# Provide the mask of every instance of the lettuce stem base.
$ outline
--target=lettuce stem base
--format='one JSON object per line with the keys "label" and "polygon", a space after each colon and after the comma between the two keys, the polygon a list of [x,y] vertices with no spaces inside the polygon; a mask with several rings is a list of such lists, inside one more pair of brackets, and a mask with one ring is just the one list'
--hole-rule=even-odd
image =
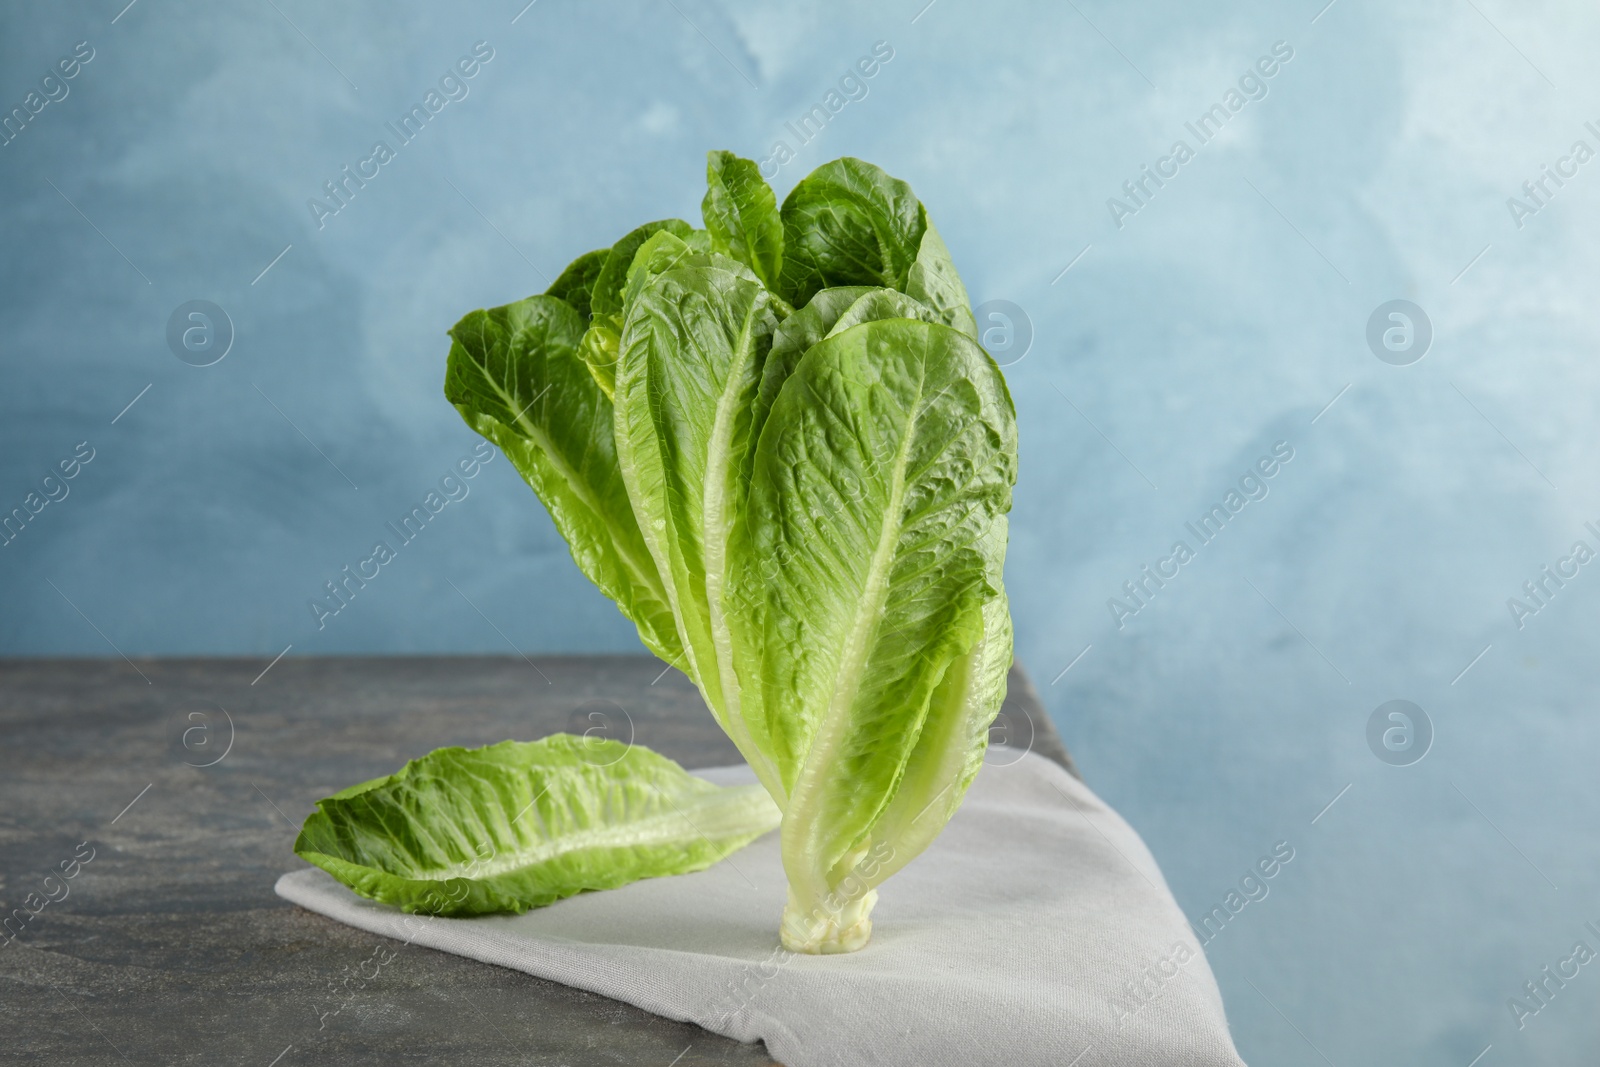
{"label": "lettuce stem base", "polygon": [[878,898],[877,890],[869,890],[863,895],[841,900],[832,896],[813,902],[801,901],[791,885],[780,928],[782,945],[787,951],[809,954],[836,954],[856,951],[866,945],[871,935],[870,913]]}

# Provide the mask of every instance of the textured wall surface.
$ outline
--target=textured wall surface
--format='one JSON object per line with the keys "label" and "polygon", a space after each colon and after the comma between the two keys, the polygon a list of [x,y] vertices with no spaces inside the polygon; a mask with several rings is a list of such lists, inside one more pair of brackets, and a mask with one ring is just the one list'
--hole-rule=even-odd
{"label": "textured wall surface", "polygon": [[[977,303],[1006,300],[1024,310],[1032,343],[1007,354],[1023,442],[1008,573],[1020,651],[1089,780],[1144,833],[1194,922],[1221,905],[1209,948],[1245,1058],[1259,1064],[1568,1065],[1589,1060],[1600,1039],[1600,970],[1574,944],[1600,949],[1594,614],[1600,602],[1596,315],[1600,16],[1586,5],[1487,1],[1181,4],[749,4],[703,0],[369,5],[102,0],[0,13],[0,109],[22,108],[0,146],[0,509],[39,509],[0,550],[0,653],[30,654],[278,653],[634,650],[633,630],[578,572],[538,502],[502,458],[490,462],[346,608],[319,627],[307,602],[428,494],[476,441],[440,395],[447,329],[463,311],[540,291],[568,260],[648,218],[697,215],[708,147],[764,159],[780,195],[819,162],[857,154],[912,182],[941,229]],[[168,322],[190,300],[223,308],[234,337],[219,362],[220,334],[169,345]],[[336,213],[307,204],[381,140],[393,153]],[[408,144],[387,129],[432,89],[444,104]],[[848,95],[827,96],[879,41],[893,56]],[[805,144],[789,126],[818,104],[829,119]],[[1276,847],[1294,854],[1269,880],[1245,878]],[[476,75],[440,89],[441,75],[478,48]],[[1190,528],[1217,503],[1228,521],[1209,541]],[[1405,319],[1368,324],[1391,300],[1412,302]]]}

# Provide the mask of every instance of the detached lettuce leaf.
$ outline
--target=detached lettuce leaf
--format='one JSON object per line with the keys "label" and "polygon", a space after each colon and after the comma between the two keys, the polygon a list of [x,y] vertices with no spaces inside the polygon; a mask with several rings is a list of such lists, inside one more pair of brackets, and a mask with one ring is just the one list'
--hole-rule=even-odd
{"label": "detached lettuce leaf", "polygon": [[663,584],[637,523],[618,464],[612,429],[613,406],[593,379],[577,348],[585,333],[581,315],[562,300],[544,294],[501,307],[468,313],[450,332],[452,341],[444,392],[469,426],[497,445],[541,498],[580,568],[635,623],[645,646],[668,662],[682,654],[677,629]]}
{"label": "detached lettuce leaf", "polygon": [[456,916],[526,911],[587,890],[614,888],[643,878],[685,873],[708,867],[778,825],[779,812],[759,785],[725,789],[691,775],[674,762],[644,748],[605,739],[559,734],[532,743],[506,742],[477,749],[443,748],[408,764],[397,774],[358,786],[321,801],[297,837],[294,851],[361,895],[412,912]]}

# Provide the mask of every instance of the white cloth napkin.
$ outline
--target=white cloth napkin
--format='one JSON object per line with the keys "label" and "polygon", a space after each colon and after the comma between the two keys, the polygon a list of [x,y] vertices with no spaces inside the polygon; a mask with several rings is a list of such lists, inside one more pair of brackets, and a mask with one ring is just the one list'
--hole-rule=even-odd
{"label": "white cloth napkin", "polygon": [[[777,932],[786,886],[775,832],[702,873],[646,880],[615,890],[583,894],[519,916],[444,919],[409,916],[356,896],[318,868],[284,874],[275,888],[283,898],[352,926],[579,987],[746,1042],[764,1040],[771,1056],[790,1067],[874,1064],[886,1067],[963,1067],[974,1064],[1127,1067],[1239,1065],[1217,986],[1192,931],[1139,836],[1081,782],[1042,756],[999,757],[981,771],[958,814],[926,853],[880,887],[870,944],[852,955],[797,956],[778,947]],[[722,785],[755,781],[747,767],[695,772]]]}

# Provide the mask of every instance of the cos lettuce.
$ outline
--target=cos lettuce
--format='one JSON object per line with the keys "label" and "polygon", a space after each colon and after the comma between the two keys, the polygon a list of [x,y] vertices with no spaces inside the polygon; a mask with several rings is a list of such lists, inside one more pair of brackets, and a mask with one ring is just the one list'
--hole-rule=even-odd
{"label": "cos lettuce", "polygon": [[584,891],[617,887],[645,877],[685,873],[706,868],[777,825],[779,813],[759,787],[722,788],[692,776],[675,763],[644,748],[599,738],[557,734],[533,743],[505,742],[479,749],[443,748],[410,763],[395,775],[354,786],[320,802],[297,838],[295,851],[364,896],[413,912],[454,916],[523,911]]}
{"label": "cos lettuce", "polygon": [[[1017,459],[1014,409],[999,369],[979,345],[967,295],[943,242],[908,185],[857,159],[829,162],[801,181],[780,206],[752,161],[711,152],[701,230],[675,219],[647,224],[572,263],[547,293],[464,317],[453,330],[444,393],[472,428],[498,444],[545,504],[580,568],[635,624],[648,649],[686,671],[781,813],[782,853],[790,888],[780,936],[791,951],[842,952],[865,945],[878,886],[926,848],[948,822],[981,764],[988,728],[1003,699],[1013,637],[1001,578]],[[747,799],[698,791],[645,755],[617,763],[606,785],[628,799],[619,805],[573,801],[571,820],[543,823],[547,836],[531,840],[501,818],[533,787],[527,749],[439,755],[436,789],[418,764],[380,786],[327,801],[302,836],[307,856],[379,898],[407,905],[419,886],[462,877],[469,911],[526,908],[572,891],[702,865],[761,825]],[[705,820],[728,828],[717,846],[672,837],[651,791],[682,797],[686,788],[705,805]],[[487,834],[505,859],[467,876],[461,843]],[[456,769],[467,759],[492,761],[487,771]]]}

